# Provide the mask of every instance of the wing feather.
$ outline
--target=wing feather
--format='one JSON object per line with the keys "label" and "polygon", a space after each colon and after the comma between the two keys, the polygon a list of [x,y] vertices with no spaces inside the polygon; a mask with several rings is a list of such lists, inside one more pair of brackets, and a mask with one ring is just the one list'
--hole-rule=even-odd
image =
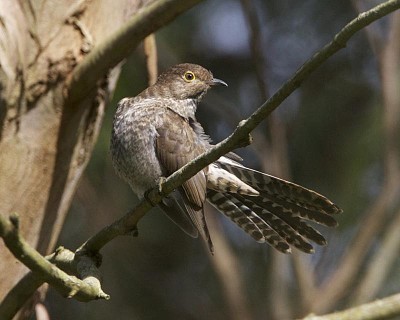
{"label": "wing feather", "polygon": [[[205,151],[206,146],[199,140],[200,138],[193,129],[188,120],[166,107],[164,125],[156,129],[158,134],[155,143],[156,154],[164,171],[164,174],[169,175],[176,171]],[[207,180],[206,176],[207,172],[207,168],[205,168],[183,184],[181,188],[178,189],[182,195],[184,201],[183,202],[187,215],[202,237],[208,245],[211,252],[213,252],[213,248],[209,233],[205,219],[203,208],[206,197]],[[178,225],[179,223],[176,218],[174,220]],[[187,225],[185,230],[188,230]]]}

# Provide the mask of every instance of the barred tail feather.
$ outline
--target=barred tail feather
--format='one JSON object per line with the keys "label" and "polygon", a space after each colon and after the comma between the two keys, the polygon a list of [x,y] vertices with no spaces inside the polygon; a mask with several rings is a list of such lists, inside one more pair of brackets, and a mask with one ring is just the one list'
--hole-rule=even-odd
{"label": "barred tail feather", "polygon": [[274,217],[279,219],[283,221],[293,229],[297,233],[303,237],[319,245],[326,245],[326,239],[316,230],[310,226],[300,217],[293,212],[287,210],[280,206],[277,206],[272,203],[267,202],[261,197],[246,197],[242,196],[242,201],[245,203],[249,203],[249,205],[256,205],[272,214]]}
{"label": "barred tail feather", "polygon": [[258,220],[262,221],[247,207],[239,203],[231,201],[227,196],[222,193],[217,192],[213,190],[209,190],[207,195],[210,203],[217,209],[222,212],[236,224],[239,226],[255,240],[260,243],[265,243],[265,238],[258,224],[259,224]]}
{"label": "barred tail feather", "polygon": [[313,253],[314,250],[311,244],[305,240],[297,230],[276,215],[272,212],[260,206],[251,200],[240,195],[235,195],[235,199],[236,198],[248,206],[249,206],[281,236],[288,244],[292,245],[302,251],[308,253]]}
{"label": "barred tail feather", "polygon": [[234,194],[225,194],[212,190],[208,190],[207,197],[208,201],[218,210],[229,218],[242,229],[258,242],[262,243],[267,242],[279,251],[285,253],[290,253],[291,251],[290,247],[284,239],[265,221],[261,218],[251,209],[239,200],[235,198]]}
{"label": "barred tail feather", "polygon": [[[224,169],[238,177],[239,179],[248,184],[265,196],[272,196],[274,200],[280,201],[282,206],[284,202],[290,211],[292,207],[297,207],[296,211],[300,208],[320,214],[331,215],[339,214],[343,211],[331,201],[322,195],[296,184],[267,174],[245,167],[238,163],[225,157],[221,157],[217,163]],[[334,218],[333,217],[327,225],[332,226]],[[315,222],[314,218],[309,219]],[[312,218],[316,216],[311,214]]]}
{"label": "barred tail feather", "polygon": [[272,207],[276,208],[280,208],[284,213],[288,212],[292,217],[296,217],[311,221],[316,223],[330,227],[334,227],[337,226],[337,222],[331,215],[326,213],[322,211],[318,211],[314,208],[310,210],[310,206],[307,206],[299,202],[294,204],[289,197],[275,194],[274,195],[266,192],[261,191],[260,193],[261,197],[257,197],[261,203],[262,202],[261,206],[269,208],[270,211]]}
{"label": "barred tail feather", "polygon": [[[209,191],[208,200],[218,209],[233,220],[239,226],[252,236],[257,235],[261,241],[259,230],[263,235],[266,241],[276,248],[278,243],[282,251],[287,252],[289,247],[293,246],[308,254],[315,251],[309,241],[322,245],[326,245],[326,240],[320,233],[307,223],[309,221],[330,227],[338,225],[333,216],[343,211],[327,198],[313,191],[298,185],[245,167],[231,159],[223,157],[217,161],[217,165],[235,176],[259,192],[259,195],[251,194],[243,194],[221,191]],[[265,234],[274,235],[274,239],[269,241]],[[256,226],[259,231],[255,234]]]}

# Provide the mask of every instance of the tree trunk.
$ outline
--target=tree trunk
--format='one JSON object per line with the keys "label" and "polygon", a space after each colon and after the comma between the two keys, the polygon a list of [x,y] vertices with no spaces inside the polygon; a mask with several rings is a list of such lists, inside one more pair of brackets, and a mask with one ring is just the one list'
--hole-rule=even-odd
{"label": "tree trunk", "polygon": [[[20,229],[23,236],[44,255],[53,250],[80,177],[87,164],[101,125],[106,101],[113,90],[119,73],[119,68],[113,69],[84,100],[74,105],[66,105],[66,84],[72,72],[94,45],[100,42],[118,28],[147,1],[135,0],[105,1],[51,1],[1,0],[0,5],[0,192],[0,215],[7,215],[14,212],[20,216]],[[1,241],[0,246],[0,300],[28,270],[17,260],[13,257]]]}

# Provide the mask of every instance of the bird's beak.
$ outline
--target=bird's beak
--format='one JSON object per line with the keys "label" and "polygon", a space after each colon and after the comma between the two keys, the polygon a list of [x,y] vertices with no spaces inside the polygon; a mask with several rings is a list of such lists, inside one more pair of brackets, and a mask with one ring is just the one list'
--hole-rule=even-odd
{"label": "bird's beak", "polygon": [[215,78],[213,78],[211,82],[211,85],[222,85],[227,87],[228,86],[227,83],[222,80]]}

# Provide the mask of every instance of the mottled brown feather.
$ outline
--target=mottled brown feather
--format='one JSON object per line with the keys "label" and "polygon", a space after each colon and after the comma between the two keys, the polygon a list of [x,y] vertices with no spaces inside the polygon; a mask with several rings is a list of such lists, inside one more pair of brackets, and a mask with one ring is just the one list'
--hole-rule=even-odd
{"label": "mottled brown feather", "polygon": [[[165,174],[169,175],[176,171],[206,150],[202,146],[196,143],[197,139],[194,132],[187,121],[177,114],[169,109],[166,109],[166,116],[169,124],[168,128],[162,127],[157,129],[158,135],[156,142],[156,153],[159,159],[161,166],[166,170]],[[182,186],[183,190],[188,202],[192,205],[195,210],[201,209],[206,199],[206,168],[187,181]]]}

